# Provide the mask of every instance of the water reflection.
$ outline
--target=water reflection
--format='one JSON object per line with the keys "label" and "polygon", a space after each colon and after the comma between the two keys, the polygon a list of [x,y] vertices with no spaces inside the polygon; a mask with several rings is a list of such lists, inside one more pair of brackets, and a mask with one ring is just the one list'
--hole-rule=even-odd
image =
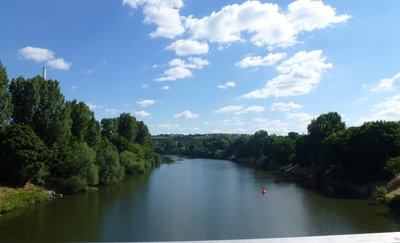
{"label": "water reflection", "polygon": [[[400,224],[399,220],[384,206],[365,199],[350,199],[323,196],[296,183],[290,178],[282,178],[274,173],[256,170],[223,160],[196,159],[168,156],[169,162],[145,175],[128,177],[122,182],[113,186],[102,187],[97,191],[68,196],[27,209],[13,212],[0,217],[0,242],[19,241],[56,242],[63,241],[167,241],[241,239],[358,233],[397,231]],[[268,192],[263,196],[261,190],[264,186]]]}

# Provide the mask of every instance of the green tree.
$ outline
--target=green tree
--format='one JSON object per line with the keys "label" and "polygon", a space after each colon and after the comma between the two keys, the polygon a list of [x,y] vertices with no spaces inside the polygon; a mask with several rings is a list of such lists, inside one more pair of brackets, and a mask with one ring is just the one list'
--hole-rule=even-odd
{"label": "green tree", "polygon": [[80,102],[78,103],[76,99],[72,101],[67,101],[66,104],[70,109],[71,124],[72,122],[71,129],[72,134],[76,139],[76,140],[81,142],[85,140],[88,129],[89,124],[91,117],[91,112],[89,108],[84,102]]}
{"label": "green tree", "polygon": [[97,145],[101,142],[101,126],[99,122],[95,119],[94,113],[92,110],[90,113],[90,118],[87,129],[85,137],[85,140],[90,147],[93,147]]}
{"label": "green tree", "polygon": [[341,116],[335,112],[328,112],[330,113],[320,115],[317,119],[313,119],[307,128],[308,134],[305,141],[307,145],[309,157],[312,163],[321,164],[321,159],[320,155],[321,155],[322,144],[324,140],[332,134],[345,129],[345,123],[341,121]]}
{"label": "green tree", "polygon": [[146,170],[146,164],[147,162],[138,158],[138,156],[134,153],[129,151],[125,151],[120,154],[120,162],[122,166],[124,166],[126,174],[140,173],[144,173]]}
{"label": "green tree", "polygon": [[148,128],[143,121],[138,121],[137,124],[138,132],[136,137],[135,142],[140,144],[144,146],[152,146],[151,137],[150,133],[149,132]]}
{"label": "green tree", "polygon": [[4,126],[10,122],[13,110],[12,97],[10,92],[9,91],[9,80],[7,75],[6,68],[3,66],[1,60],[0,63],[0,128]]}
{"label": "green tree", "polygon": [[102,136],[107,138],[109,139],[113,136],[118,134],[118,120],[115,118],[103,118],[101,121],[101,132]]}
{"label": "green tree", "polygon": [[388,172],[389,172],[391,176],[395,176],[400,173],[400,156],[394,158],[390,158],[386,163],[386,168]]}
{"label": "green tree", "polygon": [[23,184],[29,181],[40,185],[44,185],[46,178],[48,174],[47,169],[47,162],[49,158],[49,151],[44,143],[28,125],[8,125],[1,129],[0,130],[0,180],[18,184]]}
{"label": "green tree", "polygon": [[62,183],[61,190],[65,193],[72,193],[86,190],[90,186],[94,186],[98,184],[99,180],[99,169],[95,163],[96,157],[96,152],[92,148],[88,147],[85,142],[75,142],[72,146],[68,155],[65,160],[60,167],[60,171],[62,179]]}
{"label": "green tree", "polygon": [[120,165],[119,158],[119,154],[115,146],[105,138],[100,144],[98,151],[97,150],[96,163],[99,168],[99,183],[109,185],[117,182],[121,180],[125,174],[124,167]]}
{"label": "green tree", "polygon": [[33,77],[35,78],[25,80],[22,76],[11,81],[10,90],[12,94],[12,99],[14,106],[14,110],[12,120],[14,124],[25,124],[31,126],[35,132],[45,143],[51,149],[57,144],[65,143],[69,140],[70,130],[70,122],[68,110],[66,106],[64,97],[61,93],[58,81],[46,80],[39,76]]}
{"label": "green tree", "polygon": [[[138,125],[136,121],[136,118],[132,116],[128,113],[123,113],[117,118],[118,120],[118,132],[121,136],[125,138],[130,142],[135,142],[136,137],[138,134],[139,130]],[[143,140],[146,138],[142,138]]]}

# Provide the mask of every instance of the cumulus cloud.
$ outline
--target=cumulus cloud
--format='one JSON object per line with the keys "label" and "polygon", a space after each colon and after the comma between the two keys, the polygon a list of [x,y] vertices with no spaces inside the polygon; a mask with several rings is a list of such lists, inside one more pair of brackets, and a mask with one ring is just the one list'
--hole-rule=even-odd
{"label": "cumulus cloud", "polygon": [[221,89],[226,89],[230,87],[235,87],[236,86],[234,82],[229,81],[223,85],[218,85],[217,87]]}
{"label": "cumulus cloud", "polygon": [[279,110],[285,112],[287,112],[293,109],[298,109],[302,107],[301,105],[293,103],[293,102],[286,103],[280,102],[276,102],[278,103],[274,103],[270,106],[272,107],[271,109],[272,111]]}
{"label": "cumulus cloud", "polygon": [[176,41],[169,45],[166,49],[175,51],[175,53],[179,56],[192,55],[203,54],[208,53],[209,48],[208,44],[203,42],[199,42],[195,40],[185,40],[181,39]]}
{"label": "cumulus cloud", "polygon": [[213,112],[216,113],[228,113],[238,111],[243,109],[243,107],[241,106],[228,106],[221,108]]}
{"label": "cumulus cloud", "polygon": [[19,53],[23,59],[32,60],[39,63],[44,63],[51,68],[55,69],[68,70],[72,64],[70,62],[66,62],[63,58],[55,58],[54,53],[54,52],[48,49],[29,46],[19,49]]}
{"label": "cumulus cloud", "polygon": [[151,115],[152,114],[148,112],[141,110],[143,111],[133,111],[133,114],[138,117],[150,117]]}
{"label": "cumulus cloud", "polygon": [[266,109],[262,106],[252,106],[250,107],[249,107],[240,111],[237,111],[236,114],[240,114],[253,113],[258,113],[263,111]]}
{"label": "cumulus cloud", "polygon": [[306,122],[310,122],[314,117],[312,115],[305,113],[287,113],[286,116],[287,119],[293,119],[297,121]]}
{"label": "cumulus cloud", "polygon": [[242,60],[241,61],[236,63],[236,66],[238,66],[242,68],[252,67],[267,66],[271,66],[286,57],[286,53],[271,53],[264,57],[258,56],[252,56],[246,57]]}
{"label": "cumulus cloud", "polygon": [[373,114],[371,118],[371,120],[377,121],[376,120],[396,121],[400,120],[400,108],[399,110],[400,104],[400,94],[388,98],[383,102],[380,103],[374,106],[378,109],[380,109],[380,111]]}
{"label": "cumulus cloud", "polygon": [[287,128],[289,124],[281,121],[279,119],[275,120],[271,120],[263,118],[254,118],[256,119],[252,119],[252,121],[254,125],[251,126],[254,128],[256,128],[256,130],[262,130],[266,131],[271,134],[276,134],[283,135],[288,133],[289,132],[288,128]]}
{"label": "cumulus cloud", "polygon": [[400,73],[398,73],[392,78],[382,79],[378,85],[372,88],[372,91],[376,92],[387,91],[392,91],[396,89],[394,88],[400,87]]}
{"label": "cumulus cloud", "polygon": [[182,24],[182,20],[179,11],[183,6],[183,0],[123,0],[123,4],[135,9],[140,6],[143,6],[144,21],[143,22],[147,24],[154,24],[157,26],[156,30],[149,34],[152,38],[159,37],[174,38],[177,36],[182,34],[185,30]]}
{"label": "cumulus cloud", "polygon": [[164,86],[163,85],[162,90],[169,90],[171,88],[168,86]]}
{"label": "cumulus cloud", "polygon": [[187,118],[191,119],[198,118],[199,116],[199,114],[194,114],[188,110],[185,111],[181,113],[177,114],[176,114],[172,117],[177,118]]}
{"label": "cumulus cloud", "polygon": [[322,56],[322,50],[316,50],[309,52],[302,51],[297,53],[292,57],[282,62],[276,69],[280,74],[280,75],[267,82],[265,86],[261,89],[253,91],[242,96],[239,98],[249,98],[247,99],[258,98],[279,97],[296,96],[306,94],[312,91],[318,84],[321,78],[322,73],[327,69],[332,67],[332,63],[325,63],[326,58]]}
{"label": "cumulus cloud", "polygon": [[221,9],[201,18],[196,18],[193,16],[182,16],[179,11],[184,5],[182,0],[122,0],[123,4],[135,9],[141,6],[143,7],[144,23],[156,25],[156,29],[150,33],[151,38],[159,37],[174,38],[188,31],[191,41],[180,40],[173,43],[169,48],[176,51],[178,55],[188,55],[187,53],[195,54],[208,52],[208,45],[205,43],[193,42],[196,40],[202,40],[214,43],[229,43],[239,41],[247,41],[243,34],[249,35],[249,41],[255,45],[260,47],[265,46],[272,48],[279,46],[286,47],[297,43],[297,37],[299,33],[329,27],[339,23],[344,23],[352,16],[346,15],[338,15],[333,7],[324,4],[322,1],[306,0],[298,0],[291,3],[287,6],[287,11],[283,11],[277,4],[269,3],[263,3],[259,1],[246,1],[241,4],[236,4],[226,5]]}
{"label": "cumulus cloud", "polygon": [[96,105],[92,103],[88,103],[88,106],[90,110],[98,109],[103,108],[105,107],[97,105]]}
{"label": "cumulus cloud", "polygon": [[328,27],[338,23],[343,23],[347,21],[352,16],[346,15],[336,15],[335,9],[330,6],[326,5],[321,1],[307,0],[297,0],[297,1],[290,3],[288,7],[288,12],[287,17],[289,21],[292,25],[297,31],[311,31],[315,29],[319,29]]}
{"label": "cumulus cloud", "polygon": [[105,109],[105,112],[103,114],[111,115],[115,115],[115,114],[119,113],[119,110],[115,109]]}
{"label": "cumulus cloud", "polygon": [[190,69],[202,69],[204,65],[205,66],[210,64],[209,63],[208,61],[201,58],[195,57],[189,57],[187,61],[177,58],[169,62],[169,66],[173,67],[169,69],[164,72],[164,74],[159,78],[155,80],[158,81],[175,81],[176,79],[180,79],[190,77],[193,75]]}
{"label": "cumulus cloud", "polygon": [[147,107],[156,103],[156,101],[154,100],[143,100],[136,102],[138,104],[142,107]]}
{"label": "cumulus cloud", "polygon": [[225,106],[227,107],[223,107],[213,112],[214,113],[230,113],[235,112],[235,114],[256,113],[258,113],[263,111],[266,109],[262,106],[253,106],[246,108],[245,108],[241,106]]}
{"label": "cumulus cloud", "polygon": [[185,19],[185,26],[194,39],[204,39],[211,42],[224,43],[228,43],[238,41],[245,41],[242,33],[250,34],[250,40],[254,45],[272,47],[281,46],[286,47],[296,43],[297,34],[303,31],[311,31],[315,29],[328,27],[334,24],[346,22],[351,16],[345,15],[337,15],[334,9],[321,1],[301,0],[297,0],[289,5],[287,13],[283,12],[277,4],[267,3],[262,3],[259,1],[247,1],[241,4],[234,4],[225,6],[220,10],[202,18],[195,18],[191,15]]}
{"label": "cumulus cloud", "polygon": [[159,128],[164,129],[173,129],[178,128],[180,127],[176,124],[161,124],[157,125]]}

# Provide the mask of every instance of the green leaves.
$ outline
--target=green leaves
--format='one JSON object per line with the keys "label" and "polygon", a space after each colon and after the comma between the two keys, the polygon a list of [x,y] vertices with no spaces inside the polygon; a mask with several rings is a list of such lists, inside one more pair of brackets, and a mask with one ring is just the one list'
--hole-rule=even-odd
{"label": "green leaves", "polygon": [[9,182],[19,184],[23,184],[30,180],[39,184],[43,184],[45,177],[48,175],[47,170],[47,163],[50,157],[48,149],[44,143],[29,126],[23,125],[8,125],[0,130],[0,178]]}
{"label": "green leaves", "polygon": [[13,110],[13,106],[11,98],[11,94],[8,89],[9,87],[9,82],[5,67],[4,68],[0,60],[0,128],[6,125],[10,122]]}

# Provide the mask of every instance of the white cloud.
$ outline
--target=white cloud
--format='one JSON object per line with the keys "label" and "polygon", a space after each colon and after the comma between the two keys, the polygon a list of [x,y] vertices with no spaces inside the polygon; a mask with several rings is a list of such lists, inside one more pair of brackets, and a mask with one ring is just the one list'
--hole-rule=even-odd
{"label": "white cloud", "polygon": [[321,1],[299,0],[292,3],[288,6],[288,13],[283,12],[277,4],[267,3],[262,3],[259,1],[246,1],[241,4],[234,4],[225,6],[221,10],[199,19],[192,16],[185,18],[185,26],[191,34],[193,39],[204,39],[211,42],[228,43],[238,41],[245,41],[241,34],[243,33],[250,34],[250,41],[255,45],[260,47],[265,46],[272,48],[278,46],[286,47],[296,43],[297,34],[302,31],[311,31],[315,29],[328,27],[334,24],[346,22],[351,16],[345,15],[337,16],[333,8],[323,4]]}
{"label": "white cloud", "polygon": [[49,66],[54,69],[68,70],[70,68],[71,64],[72,63],[69,63],[65,62],[63,58],[59,58],[57,59],[53,59],[48,61],[47,64]]}
{"label": "white cloud", "polygon": [[328,5],[324,5],[323,1],[305,0],[297,0],[297,1],[290,3],[288,7],[288,12],[287,17],[289,21],[297,31],[311,31],[317,29],[325,28],[337,23],[343,23],[347,21],[351,16],[347,15],[343,15],[337,16],[334,8]]}
{"label": "white cloud", "polygon": [[265,110],[266,109],[262,106],[252,106],[250,107],[249,107],[240,111],[237,111],[236,114],[240,114],[253,113],[259,113]]}
{"label": "white cloud", "polygon": [[213,112],[214,113],[228,113],[238,111],[243,109],[243,107],[241,106],[227,106],[222,108],[221,108]]}
{"label": "white cloud", "polygon": [[33,60],[36,62],[45,62],[54,59],[54,52],[50,50],[42,48],[39,48],[28,46],[19,50],[19,52],[22,56],[24,59]]}
{"label": "white cloud", "polygon": [[143,7],[144,23],[149,24],[154,24],[157,26],[156,30],[149,34],[153,38],[160,37],[173,38],[184,33],[185,30],[182,24],[182,19],[179,13],[180,8],[183,7],[183,0],[123,0],[123,4],[125,4],[135,9],[142,4]]}
{"label": "white cloud", "polygon": [[311,122],[311,121],[314,117],[312,115],[305,113],[287,113],[286,116],[287,119],[293,119],[297,121],[306,122]]}
{"label": "white cloud", "polygon": [[180,127],[176,124],[161,124],[157,125],[159,128],[166,129],[171,129],[178,128]]}
{"label": "white cloud", "polygon": [[25,59],[32,60],[36,62],[44,63],[50,67],[54,69],[68,70],[72,64],[70,62],[66,62],[63,58],[55,58],[54,56],[54,52],[50,50],[42,48],[28,46],[19,50],[20,55]]}
{"label": "white cloud", "polygon": [[372,91],[376,92],[385,91],[393,91],[395,88],[400,87],[400,73],[398,73],[392,78],[382,79],[378,85],[376,87],[372,88]]}
{"label": "white cloud", "polygon": [[395,121],[399,121],[400,119],[400,108],[399,110],[400,104],[400,94],[387,98],[385,101],[375,105],[376,108],[381,109],[379,112],[375,113],[371,116],[371,120],[376,121],[376,120]]}
{"label": "white cloud", "polygon": [[271,120],[263,118],[254,118],[256,119],[252,119],[252,120],[255,125],[251,126],[254,128],[256,128],[256,130],[262,130],[266,131],[270,134],[275,134],[284,135],[288,133],[289,131],[288,127],[288,123],[283,122],[279,120]]}
{"label": "white cloud", "polygon": [[102,106],[96,105],[92,103],[88,103],[88,106],[90,110],[98,109],[105,108]]}
{"label": "white cloud", "polygon": [[138,104],[142,107],[147,107],[151,105],[155,104],[156,101],[154,100],[143,100],[136,102]]}
{"label": "white cloud", "polygon": [[175,81],[176,79],[180,79],[190,77],[194,74],[188,69],[202,69],[204,65],[205,66],[210,64],[209,63],[208,61],[201,58],[195,57],[190,57],[189,56],[188,61],[177,58],[170,61],[168,65],[172,67],[164,72],[164,74],[159,78],[155,80],[158,81]]}
{"label": "white cloud", "polygon": [[298,109],[302,107],[301,105],[293,103],[293,102],[286,103],[280,102],[276,102],[278,103],[274,103],[270,106],[272,107],[271,109],[272,111],[277,110],[284,111],[282,112],[287,112],[293,109]]}
{"label": "white cloud", "polygon": [[176,54],[180,56],[189,55],[204,54],[208,52],[209,48],[208,44],[203,42],[204,43],[199,42],[195,40],[185,40],[181,39],[176,41],[168,46],[166,49],[175,51]]}
{"label": "white cloud", "polygon": [[321,74],[327,69],[332,67],[332,63],[325,63],[326,58],[321,56],[322,52],[321,50],[317,50],[309,52],[302,51],[297,53],[292,57],[284,61],[276,68],[280,73],[280,75],[267,82],[265,86],[261,89],[253,91],[238,98],[249,98],[247,99],[258,98],[279,97],[296,96],[306,94],[312,91],[318,84],[321,78]]}
{"label": "white cloud", "polygon": [[252,67],[267,66],[271,66],[275,64],[277,62],[281,60],[286,57],[286,53],[277,53],[273,54],[271,53],[264,57],[258,56],[250,56],[245,58],[236,64],[236,66],[238,66],[242,68]]}
{"label": "white cloud", "polygon": [[241,121],[237,118],[232,118],[234,119],[228,119],[217,121],[222,125],[228,126],[230,125],[241,126],[245,125],[245,123]]}
{"label": "white cloud", "polygon": [[156,81],[175,81],[176,79],[180,79],[193,76],[192,75],[192,73],[189,69],[182,67],[176,67],[169,69],[164,72],[163,77],[156,79]]}
{"label": "white cloud", "polygon": [[118,111],[120,110],[114,109],[105,109],[105,112],[102,114],[114,115],[120,112]]}
{"label": "white cloud", "polygon": [[185,111],[181,113],[177,114],[176,114],[172,117],[177,118],[187,118],[191,119],[198,118],[199,116],[199,114],[194,114],[188,110]]}
{"label": "white cloud", "polygon": [[151,115],[152,114],[148,112],[141,110],[143,111],[133,111],[133,113],[135,116],[142,117],[150,117]]}
{"label": "white cloud", "polygon": [[229,81],[223,85],[218,85],[217,87],[221,89],[226,89],[230,87],[235,87],[236,86],[234,82]]}
{"label": "white cloud", "polygon": [[169,90],[171,88],[168,86],[164,86],[163,85],[162,90]]}

